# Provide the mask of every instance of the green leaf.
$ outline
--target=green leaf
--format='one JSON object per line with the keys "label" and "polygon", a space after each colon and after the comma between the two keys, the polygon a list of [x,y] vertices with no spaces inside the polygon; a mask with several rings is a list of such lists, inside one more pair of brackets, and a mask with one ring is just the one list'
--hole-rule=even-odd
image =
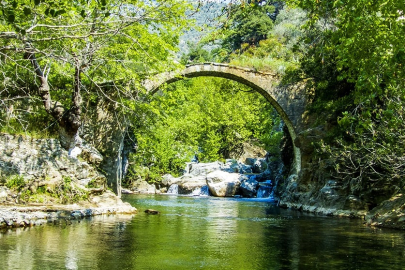
{"label": "green leaf", "polygon": [[15,19],[15,15],[12,13],[10,14],[9,14],[7,18],[8,22],[13,23],[14,23]]}
{"label": "green leaf", "polygon": [[41,0],[34,0],[34,3],[35,5],[39,5],[41,2]]}
{"label": "green leaf", "polygon": [[30,15],[31,13],[31,9],[27,7],[24,7],[23,11],[26,16]]}
{"label": "green leaf", "polygon": [[57,11],[55,16],[61,15],[66,13],[66,10],[62,9]]}

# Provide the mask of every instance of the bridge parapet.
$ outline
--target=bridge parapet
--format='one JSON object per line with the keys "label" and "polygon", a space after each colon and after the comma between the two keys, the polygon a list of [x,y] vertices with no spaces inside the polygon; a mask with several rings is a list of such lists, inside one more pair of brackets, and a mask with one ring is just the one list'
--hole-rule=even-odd
{"label": "bridge parapet", "polygon": [[151,91],[152,93],[163,84],[170,83],[186,78],[190,78],[204,76],[222,77],[238,81],[245,84],[254,81],[259,84],[261,79],[265,78],[264,82],[268,82],[270,80],[275,80],[279,77],[275,73],[265,72],[260,72],[252,68],[246,68],[220,63],[204,63],[202,64],[198,64],[186,65],[185,69],[181,70],[166,72],[155,75],[151,78],[144,81],[143,85],[147,91]]}

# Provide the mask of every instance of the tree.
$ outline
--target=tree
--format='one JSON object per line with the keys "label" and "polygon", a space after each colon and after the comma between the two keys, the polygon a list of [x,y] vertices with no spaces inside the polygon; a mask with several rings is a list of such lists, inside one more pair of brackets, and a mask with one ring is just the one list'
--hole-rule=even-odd
{"label": "tree", "polygon": [[297,8],[295,9],[287,7],[278,13],[277,18],[274,23],[274,27],[267,33],[267,38],[261,41],[256,45],[245,48],[242,53],[240,49],[229,56],[229,63],[233,65],[248,67],[252,67],[258,70],[263,70],[276,72],[279,74],[284,75],[286,71],[290,72],[299,68],[300,59],[306,49],[301,39],[303,32],[301,28],[306,19],[306,13],[301,9]]}
{"label": "tree", "polygon": [[183,54],[181,58],[181,62],[184,64],[197,63],[201,63],[208,62],[212,60],[212,57],[209,51],[205,50],[201,44],[193,44],[190,42],[188,42],[188,47],[189,45],[190,50],[187,54]]}
{"label": "tree", "polygon": [[273,28],[273,22],[270,16],[275,10],[274,6],[258,2],[254,2],[250,3],[242,3],[242,5],[231,5],[228,11],[229,15],[223,29],[227,30],[226,37],[223,42],[223,45],[227,45],[231,51],[234,51],[241,48],[242,44],[257,45],[262,40],[266,38],[268,33]]}
{"label": "tree", "polygon": [[324,61],[327,53],[336,53],[334,60],[336,64],[336,69],[340,72],[339,79],[346,80],[355,84],[356,92],[356,103],[359,104],[383,93],[391,84],[396,85],[403,82],[403,66],[405,59],[405,51],[403,45],[402,37],[405,33],[403,14],[405,9],[404,1],[385,0],[371,1],[366,0],[356,1],[333,1],[297,0],[292,2],[309,11],[309,22],[307,27],[310,29],[322,25],[322,31],[318,31],[318,35],[314,36],[308,40],[314,48],[313,54],[320,55],[321,64],[329,64]]}
{"label": "tree", "polygon": [[134,98],[140,77],[147,72],[155,72],[173,67],[171,56],[177,43],[179,34],[186,25],[185,12],[189,6],[183,1],[174,0],[140,1],[126,0],[122,1],[114,0],[42,1],[16,0],[0,2],[0,50],[2,70],[1,74],[3,83],[1,90],[2,96],[13,94],[17,95],[38,96],[42,101],[46,112],[54,118],[60,126],[62,135],[66,138],[65,147],[72,149],[80,140],[78,132],[82,122],[83,97],[90,98],[95,95],[104,96],[114,102],[122,104],[123,99]]}
{"label": "tree", "polygon": [[138,149],[136,153],[132,155],[132,172],[143,173],[142,167],[147,167],[150,178],[158,179],[162,175],[166,173],[178,175],[184,167],[185,162],[189,162],[197,152],[200,162],[209,162],[237,156],[244,142],[256,142],[270,152],[276,155],[282,133],[278,128],[280,124],[280,119],[268,101],[248,87],[229,80],[216,78],[195,78],[190,80],[182,81],[169,85],[165,91],[160,91],[150,98],[150,103],[141,105],[139,110],[145,114],[134,114],[132,121],[135,127],[134,134],[137,139]]}
{"label": "tree", "polygon": [[334,119],[328,119],[329,122],[335,121],[336,127],[328,138],[318,144],[319,155],[329,164],[336,179],[343,179],[354,195],[363,194],[363,200],[373,207],[394,193],[401,192],[405,189],[403,162],[405,155],[403,140],[405,128],[404,118],[405,94],[405,78],[404,74],[405,54],[403,39],[405,32],[405,23],[404,16],[405,5],[403,1],[386,0],[368,1],[370,0],[346,1],[339,0],[333,1],[295,0],[291,2],[308,11],[307,35],[306,39],[310,48],[302,63],[306,75],[314,79],[316,109],[334,111]]}

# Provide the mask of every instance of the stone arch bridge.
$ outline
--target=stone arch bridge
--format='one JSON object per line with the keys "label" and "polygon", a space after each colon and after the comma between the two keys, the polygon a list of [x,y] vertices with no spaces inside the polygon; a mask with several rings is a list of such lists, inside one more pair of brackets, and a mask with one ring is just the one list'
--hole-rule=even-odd
{"label": "stone arch bridge", "polygon": [[244,68],[218,63],[205,63],[201,64],[195,64],[186,66],[183,70],[162,73],[144,81],[143,86],[152,94],[156,92],[161,85],[170,83],[187,78],[206,76],[226,78],[246,85],[257,91],[267,99],[277,111],[286,125],[294,145],[294,163],[293,165],[294,173],[298,174],[301,169],[301,152],[295,142],[298,133],[302,131],[303,127],[303,122],[302,118],[304,113],[307,101],[306,89],[304,84],[298,85],[281,85],[279,76],[273,73],[269,73],[259,72],[253,69],[248,68]]}

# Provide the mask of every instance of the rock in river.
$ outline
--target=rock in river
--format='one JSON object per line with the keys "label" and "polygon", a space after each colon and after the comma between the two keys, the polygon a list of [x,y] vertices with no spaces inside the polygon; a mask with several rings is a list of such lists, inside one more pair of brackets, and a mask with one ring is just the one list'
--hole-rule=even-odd
{"label": "rock in river", "polygon": [[215,171],[208,174],[207,177],[207,184],[212,195],[218,197],[229,197],[234,196],[238,189],[240,185],[240,179],[241,175],[236,173],[231,173],[223,171]]}
{"label": "rock in river", "polygon": [[241,193],[242,191],[243,196],[248,197],[253,197],[256,195],[259,182],[255,180],[255,177],[252,177],[242,180],[240,187]]}
{"label": "rock in river", "polygon": [[161,213],[157,210],[152,209],[148,209],[144,211],[145,213],[155,215]]}

